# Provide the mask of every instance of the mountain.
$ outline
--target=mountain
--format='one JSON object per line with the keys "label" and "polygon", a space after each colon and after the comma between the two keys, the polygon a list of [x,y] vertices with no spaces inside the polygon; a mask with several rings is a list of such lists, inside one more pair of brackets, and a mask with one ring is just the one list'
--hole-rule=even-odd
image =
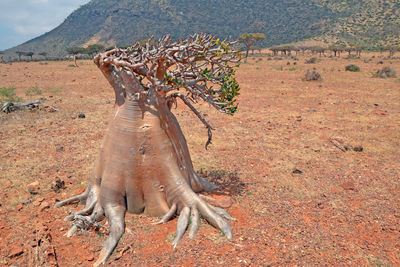
{"label": "mountain", "polygon": [[339,15],[332,25],[329,30],[322,35],[315,38],[329,44],[333,41],[349,45],[355,45],[360,44],[368,47],[391,46],[400,46],[400,0],[343,0],[339,1],[321,0],[317,3],[321,6],[329,8],[332,12]]}
{"label": "mountain", "polygon": [[14,53],[18,51],[46,52],[53,56],[62,56],[66,54],[65,49],[71,46],[84,46],[95,43],[100,43],[107,46],[131,44],[139,40],[146,39],[152,35],[159,37],[169,32],[173,38],[180,38],[196,32],[217,34],[221,37],[231,36],[236,39],[241,33],[250,32],[263,32],[268,37],[259,45],[268,46],[315,38],[327,42],[334,40],[339,40],[347,42],[347,40],[360,41],[392,38],[394,42],[398,41],[400,29],[400,2],[396,0],[92,0],[69,15],[64,22],[53,30],[45,34],[6,51]]}

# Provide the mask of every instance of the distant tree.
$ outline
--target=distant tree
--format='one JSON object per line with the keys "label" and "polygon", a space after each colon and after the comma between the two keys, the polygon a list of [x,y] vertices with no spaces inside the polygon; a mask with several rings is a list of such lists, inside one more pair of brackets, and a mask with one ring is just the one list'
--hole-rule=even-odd
{"label": "distant tree", "polygon": [[14,52],[18,55],[19,61],[21,61],[21,56],[26,52],[19,51]]}
{"label": "distant tree", "polygon": [[297,57],[299,51],[301,50],[298,46],[294,46],[296,47],[293,47],[293,51],[295,51]]}
{"label": "distant tree", "polygon": [[314,47],[310,47],[310,49],[314,55],[314,53],[319,53],[319,55],[321,58],[323,54],[324,55],[326,48],[319,46],[312,46]]}
{"label": "distant tree", "polygon": [[37,55],[39,55],[45,58],[47,57],[48,53],[46,52],[42,52]]}
{"label": "distant tree", "polygon": [[277,56],[279,51],[280,51],[279,48],[280,47],[271,47],[270,49],[273,53],[274,56]]}
{"label": "distant tree", "polygon": [[395,53],[395,52],[399,50],[399,47],[394,46],[390,46],[386,49],[389,51],[389,57],[393,57]]}
{"label": "distant tree", "polygon": [[91,44],[93,45],[89,45],[86,49],[86,53],[91,57],[95,57],[93,56],[100,52],[106,49],[105,48],[103,45],[99,44]]}
{"label": "distant tree", "polygon": [[333,52],[335,57],[338,56],[339,58],[341,53],[344,49],[344,46],[336,44],[334,44],[330,46],[329,47],[328,49]]}
{"label": "distant tree", "polygon": [[251,46],[250,49],[252,52],[253,55],[255,52],[255,50],[258,50],[259,54],[261,54],[261,48],[257,46]]}
{"label": "distant tree", "polygon": [[239,39],[246,47],[246,51],[245,60],[246,62],[248,55],[249,51],[253,45],[253,44],[259,40],[264,39],[266,38],[265,34],[261,33],[245,33],[241,35],[240,35]]}
{"label": "distant tree", "polygon": [[73,55],[73,58],[75,66],[78,67],[78,65],[76,59],[78,54],[84,54],[86,53],[86,49],[82,47],[78,47],[77,46],[73,47],[70,47],[66,49],[67,53]]}
{"label": "distant tree", "polygon": [[354,47],[354,51],[355,51],[357,56],[360,57],[361,57],[361,55],[362,51],[366,49],[366,46],[362,45],[358,45]]}
{"label": "distant tree", "polygon": [[299,52],[300,50],[303,55],[306,53],[304,52],[310,49],[308,46],[306,46],[302,45],[304,46],[298,46],[297,49],[299,49]]}
{"label": "distant tree", "polygon": [[29,57],[30,57],[30,58],[32,62],[33,58],[34,52],[24,52],[23,55]]}
{"label": "distant tree", "polygon": [[354,47],[349,46],[351,47],[346,47],[344,50],[349,53],[348,54],[349,56],[352,54],[350,53],[354,51]]}
{"label": "distant tree", "polygon": [[280,50],[283,55],[287,55],[289,56],[291,55],[291,51],[292,51],[296,48],[292,45],[283,45],[285,46],[281,46],[280,49]]}
{"label": "distant tree", "polygon": [[5,53],[2,51],[0,51],[0,63],[4,63],[3,54]]}

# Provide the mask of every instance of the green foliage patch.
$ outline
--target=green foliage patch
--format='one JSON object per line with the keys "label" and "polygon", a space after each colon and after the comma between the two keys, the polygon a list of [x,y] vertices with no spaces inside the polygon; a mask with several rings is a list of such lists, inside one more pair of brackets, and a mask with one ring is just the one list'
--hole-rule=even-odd
{"label": "green foliage patch", "polygon": [[14,87],[1,87],[0,90],[0,102],[18,102],[22,101],[22,98],[17,96],[15,92],[16,88]]}
{"label": "green foliage patch", "polygon": [[354,64],[349,64],[351,65],[347,65],[345,68],[346,71],[354,72],[358,72],[360,71],[360,67]]}

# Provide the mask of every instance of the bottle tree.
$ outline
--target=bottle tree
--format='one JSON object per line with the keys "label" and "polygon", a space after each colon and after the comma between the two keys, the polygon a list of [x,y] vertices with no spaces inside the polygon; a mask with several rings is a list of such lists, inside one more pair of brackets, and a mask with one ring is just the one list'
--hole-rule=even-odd
{"label": "bottle tree", "polygon": [[24,54],[22,55],[29,57],[30,57],[31,62],[33,59],[34,52],[24,52]]}
{"label": "bottle tree", "polygon": [[230,227],[226,220],[232,219],[226,211],[205,202],[197,193],[211,190],[216,187],[199,176],[194,170],[186,141],[178,122],[171,110],[179,100],[192,111],[206,128],[208,133],[207,147],[211,142],[213,128],[193,104],[202,101],[209,103],[211,107],[225,114],[232,114],[237,111],[236,97],[239,93],[239,86],[235,78],[235,69],[240,59],[240,54],[231,48],[234,43],[229,40],[221,41],[214,36],[196,34],[185,39],[173,42],[168,34],[158,41],[152,40],[126,48],[116,48],[95,56],[94,61],[112,86],[115,92],[115,108],[101,147],[98,159],[89,184],[84,193],[57,203],[58,207],[77,201],[86,203],[85,208],[66,217],[74,222],[67,235],[72,235],[77,229],[87,227],[101,220],[106,216],[110,224],[110,234],[95,265],[103,264],[113,251],[124,231],[124,220],[125,212],[139,213],[144,212],[150,215],[162,217],[159,223],[165,223],[175,215],[179,214],[176,237],[173,243],[174,248],[185,234],[190,217],[189,236],[191,239],[198,229],[200,215],[226,235],[229,240],[232,236]]}
{"label": "bottle tree", "polygon": [[77,63],[77,56],[78,54],[82,54],[86,53],[86,49],[82,47],[79,47],[75,46],[73,47],[68,47],[66,50],[67,53],[73,55],[73,59],[75,67],[79,67],[79,65]]}
{"label": "bottle tree", "polygon": [[245,45],[246,49],[245,61],[246,61],[249,53],[249,51],[254,44],[259,40],[264,39],[266,38],[265,34],[261,33],[243,33],[245,34],[241,34],[239,38],[241,42]]}

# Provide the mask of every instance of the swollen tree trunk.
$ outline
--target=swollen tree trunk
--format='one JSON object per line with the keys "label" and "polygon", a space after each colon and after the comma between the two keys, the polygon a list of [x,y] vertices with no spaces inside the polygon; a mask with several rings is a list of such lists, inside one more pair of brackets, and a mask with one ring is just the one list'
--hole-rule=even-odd
{"label": "swollen tree trunk", "polygon": [[125,212],[138,213],[144,212],[153,216],[164,216],[159,223],[165,223],[176,213],[180,214],[177,229],[177,234],[172,246],[176,246],[186,230],[190,216],[191,220],[189,237],[193,237],[199,227],[199,213],[203,216],[207,221],[223,232],[228,238],[232,237],[231,230],[225,219],[232,219],[223,209],[209,205],[194,192],[208,191],[216,188],[195,173],[184,135],[163,94],[153,90],[143,93],[143,88],[134,74],[128,69],[117,70],[113,65],[103,62],[101,58],[97,55],[95,62],[114,89],[116,98],[114,112],[105,135],[89,186],[82,194],[60,202],[55,206],[62,206],[78,200],[87,203],[84,209],[67,217],[67,219],[76,221],[67,235],[71,236],[77,229],[101,220],[106,216],[110,224],[110,234],[95,265],[103,264],[111,254],[123,233],[125,228],[124,221]]}
{"label": "swollen tree trunk", "polygon": [[79,65],[77,63],[77,56],[75,53],[73,56],[73,59],[75,67],[79,67]]}

